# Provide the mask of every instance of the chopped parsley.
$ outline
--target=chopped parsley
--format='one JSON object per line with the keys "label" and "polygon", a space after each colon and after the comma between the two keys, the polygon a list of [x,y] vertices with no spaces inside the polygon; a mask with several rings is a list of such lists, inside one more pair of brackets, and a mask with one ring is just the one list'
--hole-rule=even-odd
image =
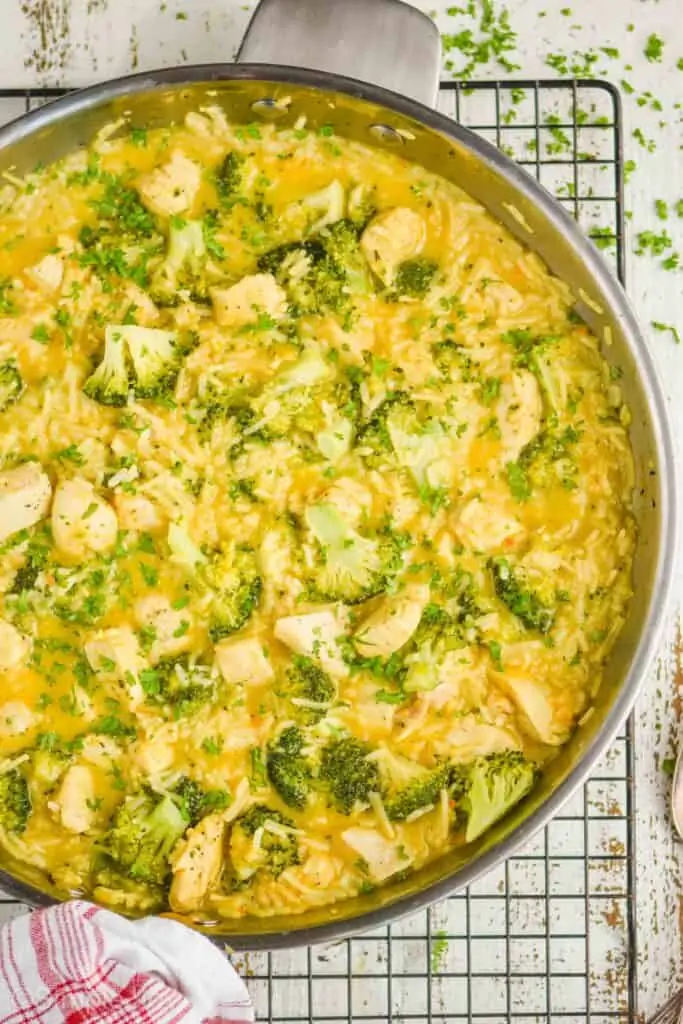
{"label": "chopped parsley", "polygon": [[681,338],[678,330],[674,325],[668,324],[658,321],[652,321],[651,325],[655,331],[662,333],[665,332],[669,332],[672,336],[676,344],[681,344]]}
{"label": "chopped parsley", "polygon": [[489,641],[487,645],[489,653],[497,671],[503,672],[504,668],[502,658],[502,649],[501,644],[497,641]]}
{"label": "chopped parsley", "polygon": [[648,61],[653,62],[661,62],[663,57],[664,40],[653,32],[648,38],[644,50],[644,54]]}
{"label": "chopped parsley", "polygon": [[49,343],[50,339],[50,334],[49,329],[46,324],[40,323],[35,325],[31,333],[31,339],[43,344]]}
{"label": "chopped parsley", "polygon": [[86,460],[79,447],[74,442],[70,445],[54,453],[54,458],[59,461],[64,462],[69,462],[75,465],[80,466],[84,465]]}
{"label": "chopped parsley", "polygon": [[0,279],[0,314],[7,315],[14,315],[17,311],[17,307],[13,300],[11,293],[13,286],[9,278]]}
{"label": "chopped parsley", "polygon": [[441,970],[448,951],[448,940],[445,932],[437,931],[432,939],[430,955],[430,968],[432,973],[437,973]]}
{"label": "chopped parsley", "polygon": [[217,756],[222,752],[224,745],[224,738],[219,735],[205,738],[202,742],[201,747],[204,752],[212,756]]}
{"label": "chopped parsley", "polygon": [[616,244],[616,238],[612,228],[606,227],[594,226],[588,232],[589,236],[597,247],[602,250],[613,249]]}
{"label": "chopped parsley", "polygon": [[527,474],[524,468],[516,461],[509,461],[506,467],[507,480],[510,491],[515,500],[521,503],[528,501],[531,496],[531,485]]}
{"label": "chopped parsley", "polygon": [[[449,17],[469,18],[469,22],[456,32],[442,34],[443,51],[446,55],[445,68],[456,78],[469,79],[477,68],[492,64],[499,66],[509,73],[519,70],[520,65],[511,59],[517,48],[517,36],[510,24],[508,11],[504,8],[497,13],[491,0],[482,0],[481,6],[470,1],[466,7],[450,6],[446,12]],[[456,61],[455,54],[459,54],[460,59]]]}

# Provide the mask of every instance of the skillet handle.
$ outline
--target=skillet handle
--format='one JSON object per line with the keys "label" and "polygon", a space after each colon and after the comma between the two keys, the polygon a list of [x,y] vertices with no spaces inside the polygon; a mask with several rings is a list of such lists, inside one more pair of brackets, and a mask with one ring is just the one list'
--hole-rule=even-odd
{"label": "skillet handle", "polygon": [[441,55],[440,36],[434,22],[424,14],[400,0],[261,0],[251,20],[237,55],[237,61],[293,66],[339,74],[394,91],[433,107],[437,99]]}

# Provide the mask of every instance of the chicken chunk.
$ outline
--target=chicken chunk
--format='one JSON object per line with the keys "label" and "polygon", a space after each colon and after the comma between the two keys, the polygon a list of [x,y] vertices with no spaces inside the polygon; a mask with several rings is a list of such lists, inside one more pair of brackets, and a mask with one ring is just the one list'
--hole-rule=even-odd
{"label": "chicken chunk", "polygon": [[476,498],[467,502],[457,514],[454,523],[454,529],[460,541],[474,550],[487,553],[515,548],[524,537],[526,532],[519,520],[510,515],[493,500]]}
{"label": "chicken chunk", "polygon": [[271,274],[260,273],[246,276],[235,284],[227,288],[211,288],[210,293],[216,321],[220,326],[240,326],[255,321],[260,314],[265,314],[274,319],[279,320],[285,316],[287,308],[287,295]]}
{"label": "chicken chunk", "polygon": [[102,681],[115,683],[117,687],[125,696],[130,707],[137,707],[144,699],[144,692],[139,681],[140,672],[145,668],[145,662],[140,654],[137,638],[130,627],[114,627],[96,632],[84,643],[84,651],[89,664]]}
{"label": "chicken chunk", "polygon": [[121,492],[117,492],[113,500],[119,524],[122,529],[146,532],[154,532],[164,527],[164,518],[155,504],[143,495]]}
{"label": "chicken chunk", "polygon": [[522,450],[540,431],[543,414],[543,404],[539,385],[535,376],[527,370],[517,370],[512,373],[509,379],[503,382],[500,389],[500,395],[496,408],[502,443],[507,457],[512,460],[516,459]]}
{"label": "chicken chunk", "polygon": [[341,836],[344,841],[367,865],[370,876],[375,882],[381,882],[410,866],[411,860],[403,845],[398,841],[387,838],[375,829],[362,827],[353,827],[344,831]]}
{"label": "chicken chunk", "polygon": [[28,462],[0,474],[0,543],[20,530],[30,528],[47,514],[51,495],[51,485],[48,477],[36,463]]}
{"label": "chicken chunk", "polygon": [[164,723],[146,736],[146,738],[135,741],[130,748],[130,754],[132,763],[148,780],[158,774],[166,772],[172,767],[175,759],[175,747],[177,743],[177,728],[175,723]]}
{"label": "chicken chunk", "polygon": [[116,742],[110,737],[96,734],[82,736],[82,745],[80,749],[80,758],[87,763],[107,771],[111,770],[112,763],[118,759],[121,752]]}
{"label": "chicken chunk", "polygon": [[492,674],[501,689],[515,704],[518,712],[520,728],[533,739],[552,746],[560,745],[567,740],[567,730],[556,718],[549,688],[544,682],[505,671],[505,673],[496,672]]}
{"label": "chicken chunk", "polygon": [[345,631],[347,624],[346,611],[340,607],[281,618],[276,621],[274,631],[275,637],[296,653],[308,656],[318,660],[322,668],[333,676],[339,678],[348,675],[348,668],[342,657],[338,641]]}
{"label": "chicken chunk", "polygon": [[386,657],[403,646],[416,630],[430,597],[430,588],[425,584],[415,584],[408,586],[398,594],[383,599],[377,609],[361,623],[355,634],[355,643],[360,654],[367,657]]}
{"label": "chicken chunk", "polygon": [[43,291],[49,293],[56,291],[61,285],[64,273],[64,264],[62,256],[56,253],[49,253],[36,264],[26,271],[27,275],[34,284]]}
{"label": "chicken chunk", "polygon": [[217,644],[215,650],[216,661],[221,674],[227,683],[243,683],[247,685],[258,685],[268,682],[274,678],[274,672],[270,662],[264,651],[262,642],[256,637],[248,637],[240,640],[224,641]]}
{"label": "chicken chunk", "polygon": [[169,902],[172,909],[181,913],[200,909],[207,894],[216,883],[220,874],[223,861],[224,818],[220,812],[204,817],[197,826],[189,830],[185,838],[179,843],[174,852],[172,865],[173,875],[169,896]]}
{"label": "chicken chunk", "polygon": [[122,299],[123,303],[123,315],[131,306],[135,306],[135,322],[142,326],[154,326],[159,319],[159,310],[148,293],[132,281],[127,281]]}
{"label": "chicken chunk", "polygon": [[468,715],[457,720],[447,736],[448,754],[454,761],[464,763],[477,757],[519,748],[519,741],[507,730],[480,720],[474,715]]}
{"label": "chicken chunk", "polygon": [[137,187],[143,203],[152,212],[161,216],[178,215],[189,211],[193,205],[201,183],[201,168],[181,152],[175,151],[164,165],[153,170],[139,180]]}
{"label": "chicken chunk", "polygon": [[139,625],[153,630],[155,638],[150,651],[151,662],[156,662],[162,658],[174,657],[190,649],[193,643],[193,638],[191,634],[192,622],[187,609],[174,609],[166,598],[152,594],[141,599],[136,603],[135,614]]}
{"label": "chicken chunk", "polygon": [[422,217],[410,208],[404,207],[396,207],[382,212],[373,218],[361,237],[361,247],[373,271],[385,285],[390,286],[393,282],[398,268],[401,263],[418,255],[423,248],[426,238],[426,228]]}
{"label": "chicken chunk", "polygon": [[65,774],[54,800],[62,826],[74,833],[81,834],[87,832],[92,826],[95,815],[95,799],[96,795],[94,778],[91,769],[84,765],[72,765]]}
{"label": "chicken chunk", "polygon": [[0,706],[0,737],[15,737],[20,736],[34,728],[37,722],[37,716],[21,701],[8,701]]}
{"label": "chicken chunk", "polygon": [[95,490],[92,484],[81,478],[61,481],[56,488],[53,502],[51,519],[53,536],[57,547],[62,554],[76,561],[83,561],[93,554],[106,552],[114,546],[117,537],[118,523],[115,511]]}
{"label": "chicken chunk", "polygon": [[0,671],[12,670],[18,668],[27,658],[31,649],[31,642],[29,638],[23,635],[11,624],[0,618]]}

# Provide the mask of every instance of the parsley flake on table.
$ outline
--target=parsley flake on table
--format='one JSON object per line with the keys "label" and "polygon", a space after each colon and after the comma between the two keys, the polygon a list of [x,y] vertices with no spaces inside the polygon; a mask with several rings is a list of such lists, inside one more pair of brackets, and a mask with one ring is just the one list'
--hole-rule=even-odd
{"label": "parsley flake on table", "polygon": [[589,236],[597,247],[602,250],[606,250],[615,247],[616,241],[613,229],[609,227],[594,226],[588,232]]}
{"label": "parsley flake on table", "polygon": [[652,321],[651,325],[654,330],[661,333],[670,332],[676,344],[681,344],[681,338],[678,330],[674,325],[668,324],[658,321]]}
{"label": "parsley flake on table", "polygon": [[664,40],[653,32],[648,38],[644,51],[644,54],[648,61],[653,62],[661,62],[663,57]]}

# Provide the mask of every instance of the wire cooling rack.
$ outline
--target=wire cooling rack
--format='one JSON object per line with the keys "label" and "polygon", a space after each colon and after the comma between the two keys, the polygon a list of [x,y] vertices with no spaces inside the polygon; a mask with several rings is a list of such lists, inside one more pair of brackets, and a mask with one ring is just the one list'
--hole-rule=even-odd
{"label": "wire cooling rack", "polygon": [[[259,1021],[275,1024],[523,1024],[629,1024],[636,1019],[636,967],[632,814],[633,786],[631,729],[628,725],[586,785],[540,835],[520,853],[466,891],[393,925],[333,945],[269,954],[243,954],[233,960],[247,981]],[[566,206],[598,244],[623,282],[624,278],[623,174],[619,96],[611,86],[597,81],[520,81],[443,84],[438,107],[515,158]],[[63,93],[59,89],[0,90],[0,123]],[[2,918],[23,912],[20,905],[6,897],[0,906]]]}

